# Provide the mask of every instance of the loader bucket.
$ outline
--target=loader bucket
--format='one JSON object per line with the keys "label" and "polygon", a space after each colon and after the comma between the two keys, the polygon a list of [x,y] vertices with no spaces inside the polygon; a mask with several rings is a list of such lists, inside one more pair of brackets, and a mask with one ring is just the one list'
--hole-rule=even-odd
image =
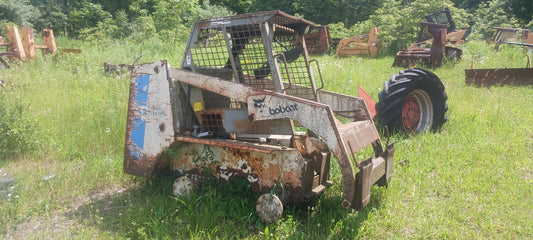
{"label": "loader bucket", "polygon": [[335,57],[350,57],[355,55],[362,56],[367,56],[374,57],[377,55],[379,47],[379,36],[378,38],[379,28],[377,27],[371,27],[369,34],[366,34],[343,39],[340,40],[336,51]]}
{"label": "loader bucket", "polygon": [[504,68],[500,69],[465,69],[466,84],[473,84],[482,87],[496,86],[505,85],[512,85],[533,86],[533,68]]}

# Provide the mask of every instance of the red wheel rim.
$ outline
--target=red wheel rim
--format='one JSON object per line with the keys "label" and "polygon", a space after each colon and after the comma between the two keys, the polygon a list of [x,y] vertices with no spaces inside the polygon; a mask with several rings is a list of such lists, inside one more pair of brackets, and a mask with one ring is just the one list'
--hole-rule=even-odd
{"label": "red wheel rim", "polygon": [[418,127],[420,123],[421,110],[421,106],[419,100],[411,94],[410,94],[405,98],[402,111],[402,117],[404,128],[409,131],[415,131]]}

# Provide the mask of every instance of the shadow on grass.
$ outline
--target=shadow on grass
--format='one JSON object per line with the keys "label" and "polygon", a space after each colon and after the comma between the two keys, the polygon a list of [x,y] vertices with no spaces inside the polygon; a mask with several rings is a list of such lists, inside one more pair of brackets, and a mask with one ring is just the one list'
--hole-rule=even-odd
{"label": "shadow on grass", "polygon": [[[356,239],[362,232],[362,226],[372,212],[381,208],[383,203],[381,199],[384,195],[384,190],[380,188],[375,187],[372,192],[371,201],[365,208],[360,211],[350,210],[344,209],[341,205],[342,199],[340,191],[333,196],[328,196],[322,195],[308,204],[296,205],[288,206],[284,213],[284,220],[294,218],[298,223],[297,228],[288,235],[280,234],[282,238],[297,239]],[[283,227],[278,226],[278,232],[283,233]]]}
{"label": "shadow on grass", "polygon": [[238,179],[225,184],[210,179],[203,182],[190,196],[183,198],[177,198],[172,195],[171,186],[175,177],[171,174],[163,174],[149,181],[140,179],[138,186],[112,194],[106,194],[94,197],[86,204],[67,214],[73,219],[88,227],[96,227],[107,235],[124,238],[158,238],[182,239],[187,238],[197,239],[218,238],[254,238],[261,239],[273,237],[318,239],[331,238],[352,238],[358,235],[362,223],[366,220],[371,209],[380,208],[380,201],[374,195],[369,205],[363,211],[355,212],[342,208],[340,195],[335,193],[327,197],[323,195],[308,204],[292,205],[285,206],[284,217],[276,223],[268,224],[263,223],[255,212],[255,203],[259,195],[249,189],[249,183],[244,179]]}

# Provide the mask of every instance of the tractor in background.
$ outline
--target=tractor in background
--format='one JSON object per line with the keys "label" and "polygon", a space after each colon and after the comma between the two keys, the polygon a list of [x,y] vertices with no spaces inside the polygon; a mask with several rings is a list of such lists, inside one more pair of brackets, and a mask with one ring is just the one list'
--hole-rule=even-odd
{"label": "tractor in background", "polygon": [[461,58],[462,54],[462,50],[456,46],[464,43],[471,30],[470,28],[465,28],[460,30],[456,30],[456,26],[448,7],[443,10],[437,11],[431,14],[425,16],[427,22],[422,22],[416,43],[401,51],[397,52],[393,65],[399,67],[412,67],[419,63],[426,66],[439,67],[445,57],[452,59],[455,58]]}

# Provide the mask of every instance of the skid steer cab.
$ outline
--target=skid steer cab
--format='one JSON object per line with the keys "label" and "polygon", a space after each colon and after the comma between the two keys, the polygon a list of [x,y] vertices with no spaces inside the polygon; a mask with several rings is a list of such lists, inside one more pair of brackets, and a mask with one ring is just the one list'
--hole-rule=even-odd
{"label": "skid steer cab", "polygon": [[[337,160],[342,176],[342,207],[362,209],[369,203],[371,185],[386,186],[391,179],[394,150],[393,143],[384,147],[365,101],[360,98],[323,90],[324,81],[321,77],[318,62],[309,59],[303,35],[316,24],[306,20],[288,15],[280,11],[263,12],[197,21],[193,26],[180,68],[173,68],[165,61],[132,66],[124,164],[124,171],[129,174],[148,177],[158,168],[168,167],[182,175],[173,183],[173,192],[177,195],[187,194],[195,185],[196,179],[211,176],[224,180],[240,177],[247,178],[253,191],[264,193],[257,201],[257,213],[264,221],[273,222],[282,217],[283,204],[310,201],[332,184],[329,180],[331,159]],[[360,158],[361,152],[374,152],[365,158]]]}

